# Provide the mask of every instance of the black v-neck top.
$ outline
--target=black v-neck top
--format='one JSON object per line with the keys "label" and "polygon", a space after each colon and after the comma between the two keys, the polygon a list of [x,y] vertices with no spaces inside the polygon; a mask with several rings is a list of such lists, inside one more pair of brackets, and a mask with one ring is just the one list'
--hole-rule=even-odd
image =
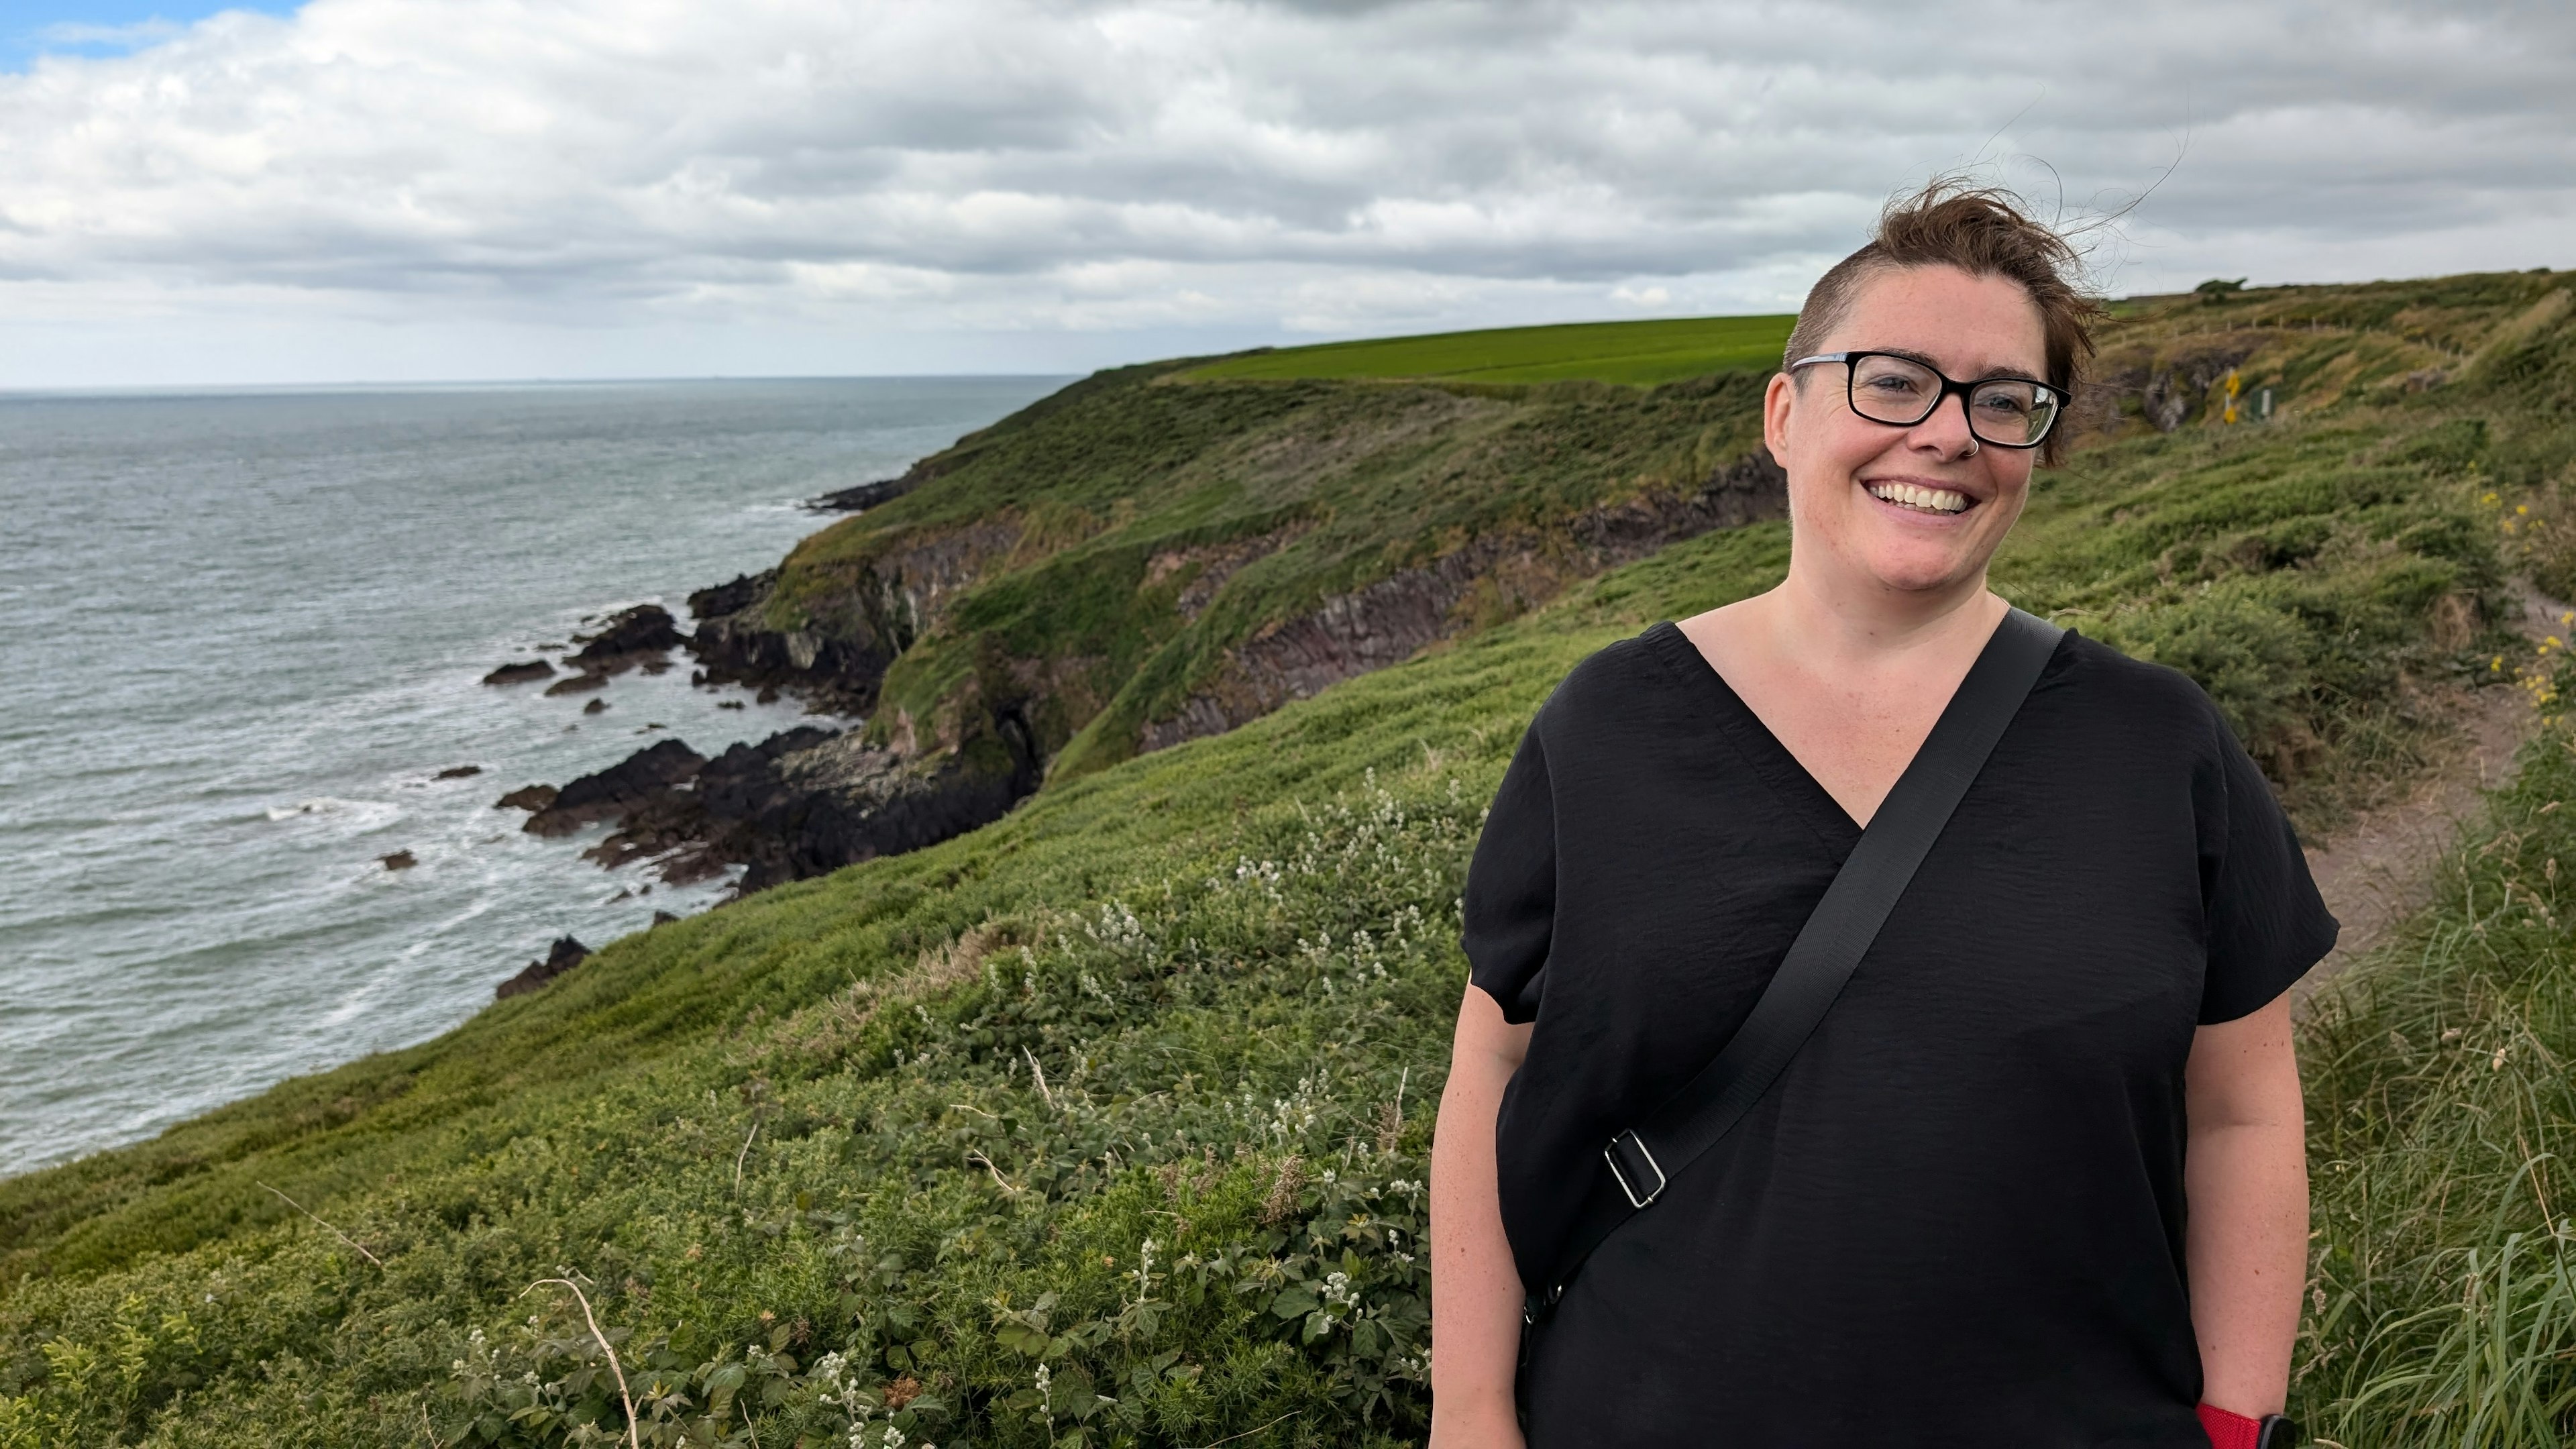
{"label": "black v-neck top", "polygon": [[[1590,1257],[1539,1340],[1528,1389],[1534,1446],[2207,1446],[2192,1410],[2202,1388],[2184,1265],[2184,1067],[2196,1025],[2239,1018],[2273,1000],[2331,947],[2336,931],[2267,783],[2194,682],[2068,633],[1835,1005],[1752,1114]],[[1484,825],[1464,893],[1464,941],[1475,983],[1535,1030],[1497,1121],[1500,1207],[1525,1283],[1543,1276],[1589,1193],[1612,1191],[1600,1150],[1689,1079],[1736,1030],[1861,831],[1669,621],[1589,656],[1556,687],[1521,740]]]}

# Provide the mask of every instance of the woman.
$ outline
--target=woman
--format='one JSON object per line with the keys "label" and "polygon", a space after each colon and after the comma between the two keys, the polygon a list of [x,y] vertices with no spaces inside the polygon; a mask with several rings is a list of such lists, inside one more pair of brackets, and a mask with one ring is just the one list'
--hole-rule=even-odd
{"label": "woman", "polygon": [[2282,1405],[2307,1264],[2303,1118],[2284,990],[2330,947],[2336,931],[2265,781],[2193,682],[2065,633],[1832,1005],[1737,1126],[1590,1253],[1520,1358],[1525,1287],[1548,1275],[1593,1198],[1617,1191],[1602,1145],[1647,1117],[1722,1048],[2008,611],[1985,580],[2092,347],[2071,249],[1999,194],[1941,184],[1888,209],[1875,239],[1816,284],[1765,399],[1765,441],[1788,475],[1793,555],[1779,588],[1601,649],[1560,683],[1529,728],[1497,794],[1467,881],[1464,943],[1472,964],[1433,1158],[1434,1446],[1580,1445],[2247,1447]]}

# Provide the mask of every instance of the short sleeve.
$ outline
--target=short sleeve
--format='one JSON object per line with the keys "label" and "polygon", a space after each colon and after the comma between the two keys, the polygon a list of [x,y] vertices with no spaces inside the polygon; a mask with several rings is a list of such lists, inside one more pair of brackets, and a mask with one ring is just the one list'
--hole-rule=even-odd
{"label": "short sleeve", "polygon": [[1522,738],[1490,808],[1470,864],[1464,893],[1462,945],[1471,963],[1471,982],[1498,1001],[1507,1022],[1528,1023],[1536,1018],[1553,931],[1556,890],[1555,822],[1551,784],[1538,724],[1534,721]]}
{"label": "short sleeve", "polygon": [[2318,892],[2292,827],[2263,775],[2212,707],[2218,790],[2203,792],[2202,861],[2207,960],[2198,1020],[2203,1025],[2236,1020],[2270,1004],[2332,948],[2340,929]]}

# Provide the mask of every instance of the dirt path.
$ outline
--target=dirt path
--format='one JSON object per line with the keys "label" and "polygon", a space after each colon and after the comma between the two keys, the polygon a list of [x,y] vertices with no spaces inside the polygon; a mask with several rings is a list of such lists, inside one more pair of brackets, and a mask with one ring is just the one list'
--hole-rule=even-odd
{"label": "dirt path", "polygon": [[[2364,813],[2331,839],[2306,850],[2309,865],[2328,906],[2344,927],[2336,947],[2298,987],[2301,998],[2385,937],[2390,929],[2429,901],[2434,861],[2483,810],[2482,792],[2511,778],[2517,751],[2537,727],[2536,715],[2526,691],[2511,686],[2461,691],[2456,749],[2402,796]],[[2556,621],[2566,607],[2525,587],[2518,629],[2531,639],[2570,632]]]}

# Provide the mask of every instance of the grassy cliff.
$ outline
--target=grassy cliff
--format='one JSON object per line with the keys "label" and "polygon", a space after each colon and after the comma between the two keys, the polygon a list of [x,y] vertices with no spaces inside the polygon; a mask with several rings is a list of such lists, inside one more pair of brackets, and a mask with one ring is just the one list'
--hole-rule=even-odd
{"label": "grassy cliff", "polygon": [[[1451,632],[1417,655],[1162,750],[1108,750],[986,828],[618,941],[548,990],[497,1005],[443,1038],[290,1083],[136,1145],[0,1184],[0,1444],[566,1444],[625,1438],[663,1444],[1345,1444],[1418,1439],[1424,1417],[1424,1165],[1457,990],[1456,895],[1483,806],[1529,714],[1568,667],[1605,642],[1769,585],[1786,560],[1782,523],[1709,531]],[[2148,301],[2126,308],[2084,449],[2041,482],[1996,574],[2014,600],[2202,678],[2310,825],[2323,826],[2442,745],[2445,692],[2550,675],[2493,625],[2509,576],[2568,577],[2562,494],[2576,450],[2576,333],[2557,277],[2513,275]],[[2321,1231],[2298,1409],[2342,1445],[2564,1443],[2576,1384],[2567,1076],[2576,1011],[2557,865],[2576,756],[2555,732],[2414,933],[2368,961],[2307,1028]],[[1209,455],[1272,458],[1280,479],[1329,475],[1341,422],[1376,409],[1475,410],[1488,394],[1411,382],[1192,382],[1151,370],[1084,385],[1143,408],[1130,435],[1048,429],[1082,410],[1079,390],[972,441],[978,503],[926,487],[809,543],[778,581],[782,609],[892,526],[961,527],[1005,511],[1107,557],[1121,527],[1250,504],[1190,469]],[[1182,634],[1152,638],[1126,580],[1043,573],[969,623],[1048,659],[1140,661],[1097,692],[1103,710]],[[1644,465],[1589,460],[1583,431],[1516,432],[1506,419],[1480,440],[1493,479],[1636,478]],[[1666,392],[1569,384],[1546,406],[1633,420],[1651,399],[1727,430],[1743,379]],[[918,720],[995,656],[931,651],[884,688]],[[1360,556],[1371,492],[1356,482],[1305,526]],[[2269,423],[2219,421],[2226,369],[2276,399]],[[1376,557],[1422,548],[1412,512],[1374,514]],[[1196,440],[1161,474],[1137,465],[1186,425]]]}

